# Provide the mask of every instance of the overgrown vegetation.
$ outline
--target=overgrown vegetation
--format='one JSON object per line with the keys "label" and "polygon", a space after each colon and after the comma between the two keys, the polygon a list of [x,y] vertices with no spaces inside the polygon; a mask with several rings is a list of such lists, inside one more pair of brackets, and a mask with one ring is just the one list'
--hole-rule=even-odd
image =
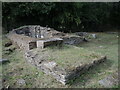
{"label": "overgrown vegetation", "polygon": [[[48,52],[48,53],[50,57],[49,56],[48,60],[54,61],[60,66],[63,68],[68,69],[75,69],[75,67],[85,64],[91,63],[94,59],[100,59],[102,55],[99,53],[97,53],[93,51],[88,51],[87,49],[79,47],[79,48],[74,46],[64,45],[63,44],[62,48],[59,49],[59,48],[52,47],[52,49],[48,47],[48,49],[43,53],[47,52]],[[42,55],[41,53],[40,55]]]}
{"label": "overgrown vegetation", "polygon": [[67,3],[63,2],[58,3],[58,2],[36,2],[26,2],[22,3],[18,2],[11,3],[13,2],[4,2],[3,5],[2,9],[3,13],[3,27],[8,31],[12,29],[23,25],[32,24],[45,26],[47,25],[50,27],[52,27],[58,30],[61,30],[65,32],[85,31],[103,31],[108,30],[105,28],[109,27],[109,29],[114,28],[118,28],[120,25],[119,26],[120,20],[120,3],[111,3],[107,2],[103,3],[96,2],[92,3],[71,2]]}
{"label": "overgrown vegetation", "polygon": [[[96,2],[92,3],[72,2],[67,3],[63,2],[57,3],[59,2],[30,2],[13,2],[3,2],[2,7],[2,11],[3,17],[2,15],[3,23],[3,32],[7,32],[13,29],[23,25],[39,25],[44,26],[48,25],[48,26],[61,31],[66,32],[87,31],[106,31],[111,29],[118,28],[120,27],[120,3],[111,2],[113,3],[106,2],[102,3]],[[7,88],[11,87],[13,88],[17,87],[30,88],[48,88],[46,87],[53,88],[51,87],[58,88],[67,88],[65,87],[74,88],[100,88],[104,87],[102,86],[97,82],[100,80],[104,78],[108,75],[115,72],[116,71],[118,71],[118,35],[116,34],[100,33],[96,33],[97,37],[98,38],[90,41],[91,42],[82,43],[78,45],[77,44],[77,49],[74,48],[69,49],[71,48],[68,46],[63,46],[63,50],[64,51],[60,52],[61,47],[58,51],[58,48],[50,48],[57,51],[52,54],[58,54],[60,55],[55,55],[61,57],[56,59],[55,59],[57,63],[64,63],[68,62],[70,58],[71,60],[80,58],[79,55],[81,53],[86,55],[86,53],[89,54],[87,51],[99,53],[103,54],[107,56],[107,61],[99,65],[85,73],[78,78],[73,80],[67,85],[65,86],[58,82],[50,76],[43,73],[39,70],[34,67],[24,60],[22,51],[18,49],[17,49],[10,53],[6,52],[6,49],[10,48],[14,48],[16,46],[12,45],[11,47],[4,47],[4,44],[9,41],[3,34],[3,44],[2,44],[3,48],[0,47],[1,52],[2,50],[3,57],[1,58],[6,58],[10,60],[11,61],[0,66],[0,70],[2,70],[3,76],[0,73],[0,78],[2,78],[3,86]],[[26,82],[22,85],[18,84],[19,79],[22,79]],[[66,54],[71,55],[67,60],[66,58]],[[77,51],[78,49],[82,51],[78,54]],[[61,62],[61,61],[61,59],[65,60],[67,61]],[[75,54],[76,58],[71,54]],[[50,60],[54,59],[51,56]],[[115,89],[118,86],[114,86]],[[85,49],[86,50],[81,50],[83,49],[81,48]],[[2,38],[1,35],[0,38]],[[108,28],[110,29],[105,29]],[[74,60],[73,61],[74,64]]]}
{"label": "overgrown vegetation", "polygon": [[[11,87],[16,88],[14,87],[25,88],[48,88],[46,87],[53,88],[51,87],[58,88],[68,88],[66,87],[73,88],[103,88],[103,86],[99,85],[98,81],[113,73],[117,70],[118,70],[118,39],[117,34],[116,34],[98,33],[96,33],[98,37],[98,38],[86,43],[82,43],[76,47],[84,48],[89,51],[93,51],[107,55],[108,60],[105,62],[93,68],[82,75],[78,78],[70,82],[70,84],[65,86],[58,82],[50,76],[45,74],[41,71],[37,69],[33,66],[29,64],[24,59],[22,55],[23,55],[21,51],[17,49],[13,52],[8,55],[9,54],[4,54],[4,50],[3,52],[4,56],[3,58],[8,58],[10,61],[10,63],[6,63],[2,65],[3,69],[2,68],[3,76],[3,86],[6,87]],[[19,79],[21,79],[25,80],[25,84],[23,85],[19,85],[18,82]],[[7,40],[4,36],[3,41],[3,45]],[[69,47],[65,47],[65,49],[69,49]],[[116,88],[117,86],[113,87]],[[5,49],[4,46],[3,49]]]}

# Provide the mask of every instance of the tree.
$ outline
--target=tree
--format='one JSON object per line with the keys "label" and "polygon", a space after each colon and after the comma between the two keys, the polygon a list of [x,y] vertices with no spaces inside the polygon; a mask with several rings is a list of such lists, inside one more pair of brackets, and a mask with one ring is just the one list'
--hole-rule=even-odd
{"label": "tree", "polygon": [[70,31],[74,32],[79,31],[88,31],[92,30],[93,31],[97,31],[102,30],[107,26],[119,27],[120,19],[120,4],[118,3],[106,3],[108,2],[102,3],[96,2],[92,3],[86,2],[87,3],[77,2],[71,2],[67,3],[63,2],[30,2],[21,2],[23,3],[17,2],[12,3],[6,2],[8,3],[4,2],[3,5],[3,27],[5,27],[8,31],[12,29],[23,25],[32,24],[37,24],[42,26],[46,26],[47,25],[50,27],[52,27],[58,30],[61,30],[65,32],[70,32]]}

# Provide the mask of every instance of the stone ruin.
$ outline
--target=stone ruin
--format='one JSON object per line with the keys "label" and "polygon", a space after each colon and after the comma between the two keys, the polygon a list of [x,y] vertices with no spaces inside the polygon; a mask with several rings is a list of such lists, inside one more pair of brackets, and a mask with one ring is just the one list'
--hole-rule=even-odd
{"label": "stone ruin", "polygon": [[24,26],[14,29],[11,31],[10,32],[7,36],[12,42],[13,40],[13,43],[18,45],[21,49],[28,50],[30,50],[36,48],[44,48],[51,45],[62,45],[62,43],[66,44],[75,45],[73,44],[78,44],[84,41],[84,38],[80,36],[71,36],[66,34],[62,32],[57,31],[52,28],[42,27],[39,25],[27,25],[29,26]]}
{"label": "stone ruin", "polygon": [[111,74],[106,77],[105,78],[98,81],[99,83],[100,84],[106,88],[111,88],[119,85],[119,71],[117,70],[115,71],[113,71],[115,72]]}
{"label": "stone ruin", "polygon": [[[74,70],[68,72],[63,68],[59,67],[55,61],[50,61],[46,60],[45,61],[43,57],[44,55],[45,53],[42,53],[43,52],[45,47],[53,45],[57,45],[68,44],[72,45],[73,44],[77,44],[85,40],[79,36],[71,36],[61,32],[59,32],[51,28],[43,27],[42,27],[39,25],[29,25],[27,26],[23,26],[19,28],[15,29],[12,30],[7,36],[13,43],[18,45],[25,53],[24,55],[26,60],[44,72],[44,73],[52,75],[55,79],[63,84],[67,84],[71,79],[80,75],[90,68],[90,67],[102,62],[104,62],[106,60],[106,56],[103,56],[98,59],[91,60],[91,62],[86,64],[77,66]],[[41,52],[40,56],[37,51],[37,50]],[[37,52],[36,54],[34,53]],[[34,50],[35,48],[35,52]],[[47,57],[46,55],[45,57]]]}
{"label": "stone ruin", "polygon": [[[80,59],[78,62],[79,63],[80,63],[79,65],[74,64],[76,65],[72,70],[71,67],[67,68],[61,67],[61,65],[60,65],[56,62],[53,60],[47,60],[49,57],[50,56],[46,54],[44,50],[42,50],[41,53],[40,52],[38,56],[38,52],[36,53],[32,51],[26,52],[25,55],[26,60],[31,64],[35,66],[39,69],[43,71],[44,73],[48,75],[52,75],[54,79],[55,78],[58,81],[62,83],[64,85],[68,84],[71,80],[73,80],[78,77],[84,73],[88,70],[97,65],[105,61],[106,61],[106,56],[100,56],[100,57],[96,59],[92,59],[91,61],[84,64],[81,64],[81,61]],[[48,57],[47,59],[45,58]],[[70,63],[73,64],[75,63]]]}
{"label": "stone ruin", "polygon": [[43,48],[47,46],[54,45],[58,45],[62,44],[63,40],[63,39],[58,37],[59,35],[64,36],[64,33],[59,32],[51,28],[42,27],[39,25],[28,25],[30,26],[25,26],[15,29],[12,30],[7,36],[9,39],[13,41],[13,43],[17,44],[20,48],[27,50],[31,50],[31,49],[39,47],[39,48]]}

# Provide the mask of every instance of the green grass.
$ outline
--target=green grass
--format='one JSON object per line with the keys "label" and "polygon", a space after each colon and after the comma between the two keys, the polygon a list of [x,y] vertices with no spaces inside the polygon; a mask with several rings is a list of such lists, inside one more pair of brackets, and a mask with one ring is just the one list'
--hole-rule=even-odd
{"label": "green grass", "polygon": [[[99,38],[92,41],[87,44],[82,44],[78,46],[85,48],[90,51],[91,51],[95,50],[93,51],[97,52],[107,55],[107,57],[112,63],[113,61],[113,65],[111,65],[117,69],[118,67],[118,40],[117,36],[119,35],[113,34],[109,34],[102,33],[98,34]],[[101,48],[99,47],[102,46]]]}
{"label": "green grass", "polygon": [[[80,77],[80,78],[76,80],[77,84],[76,88],[77,87],[81,87],[81,85],[78,84],[79,80],[85,80],[85,81],[86,82],[82,83],[86,85],[82,85],[82,87],[89,88],[89,87],[91,88],[95,88],[95,87],[99,88],[100,86],[100,88],[103,86],[99,85],[98,80],[102,79],[106,76],[118,70],[118,39],[116,34],[110,34],[100,33],[98,34],[99,38],[97,39],[95,39],[90,42],[86,43],[88,44],[84,43],[77,46],[82,47],[88,49],[86,50],[98,52],[103,54],[107,56],[108,60],[104,63],[92,69],[83,75],[83,77]],[[88,77],[90,78],[86,80],[86,78]],[[103,47],[100,47],[101,46]]]}
{"label": "green grass", "polygon": [[[4,57],[9,59],[11,63],[7,63],[3,64],[2,69],[3,75],[2,80],[3,78],[3,86],[5,87],[9,86],[10,87],[16,88],[14,87],[25,88],[53,88],[51,87],[58,88],[68,88],[66,87],[73,88],[103,88],[103,86],[99,85],[98,81],[106,77],[106,76],[111,74],[117,70],[118,70],[118,39],[116,34],[97,33],[97,36],[100,36],[96,39],[92,39],[90,42],[84,43],[82,43],[79,45],[76,46],[80,49],[72,48],[70,47],[72,46],[64,46],[62,50],[64,51],[60,52],[61,49],[58,50],[57,48],[48,48],[51,50],[57,50],[54,52],[54,55],[59,56],[59,58],[55,57],[58,59],[57,63],[64,63],[60,60],[62,59],[65,60],[69,61],[71,58],[71,62],[75,63],[74,62],[73,59],[76,60],[77,60],[79,59],[76,59],[81,57],[77,57],[83,50],[83,52],[82,54],[86,55],[84,50],[86,50],[86,53],[93,52],[100,53],[107,56],[107,61],[97,66],[92,68],[88,71],[76,79],[75,79],[69,83],[71,84],[65,86],[58,82],[51,76],[45,74],[41,71],[37,69],[33,66],[29,64],[26,61],[23,57],[23,55],[22,51],[18,50],[16,50],[12,53],[8,54],[10,55],[3,55]],[[20,86],[17,82],[18,79],[22,79],[21,78],[25,80],[26,84],[22,86]],[[5,38],[3,38],[3,46],[6,41],[8,40]],[[66,54],[69,55],[69,53],[71,56],[67,58],[69,59],[64,59],[66,58]],[[49,59],[51,60],[55,58],[50,57]],[[74,55],[77,58],[74,59]],[[56,51],[57,53],[57,54],[55,53]],[[75,54],[73,55],[70,54]],[[63,62],[65,63],[66,61]],[[4,54],[4,52],[2,53]],[[116,85],[115,87],[117,87]],[[79,51],[79,54],[78,52]],[[87,52],[88,51],[90,52]]]}
{"label": "green grass", "polygon": [[44,53],[47,52],[49,52],[49,56],[50,55],[48,59],[49,60],[55,61],[58,65],[66,69],[73,69],[77,66],[79,66],[85,64],[91,63],[94,59],[97,59],[101,57],[102,55],[99,53],[97,53],[93,51],[88,51],[88,50],[84,48],[78,47],[67,45],[63,45],[62,48],[58,49],[60,48],[51,47],[53,48],[49,47],[48,48]]}

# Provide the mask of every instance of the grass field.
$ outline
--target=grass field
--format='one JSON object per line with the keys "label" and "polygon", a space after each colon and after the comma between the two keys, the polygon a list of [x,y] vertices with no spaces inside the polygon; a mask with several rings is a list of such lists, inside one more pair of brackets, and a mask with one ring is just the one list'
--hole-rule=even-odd
{"label": "grass field", "polygon": [[[17,49],[13,51],[13,52],[9,54],[5,54],[4,50],[3,53],[3,58],[6,58],[10,60],[10,62],[8,63],[4,63],[0,69],[2,69],[3,77],[2,75],[3,83],[3,87],[22,88],[101,88],[104,86],[99,85],[98,81],[104,78],[108,75],[111,74],[117,70],[118,70],[118,39],[117,34],[98,33],[96,33],[98,37],[97,39],[93,39],[89,41],[91,42],[82,43],[79,45],[76,46],[80,49],[82,48],[88,51],[97,52],[95,53],[100,53],[107,56],[107,61],[93,68],[78,78],[70,82],[70,84],[65,86],[58,82],[51,76],[45,74],[40,71],[33,66],[29,64],[24,60],[22,51]],[[72,52],[73,51],[68,49],[70,48],[65,48],[69,51],[65,50],[64,53],[67,53],[71,51],[71,54],[76,53],[76,55],[79,55],[75,52]],[[18,81],[19,79],[23,79],[25,82],[23,85],[19,84]],[[8,41],[4,36],[3,38],[3,45],[4,45],[6,41]],[[63,59],[64,58],[63,55],[60,55]],[[3,50],[5,49],[7,49],[3,46]],[[74,57],[75,56],[72,56],[72,60]],[[61,52],[57,51],[58,52],[60,53]],[[14,47],[13,45],[12,47]]]}
{"label": "grass field", "polygon": [[91,63],[95,60],[94,59],[98,60],[99,59],[104,55],[105,57],[104,53],[103,55],[99,53],[97,53],[93,51],[89,51],[86,49],[81,47],[77,47],[72,45],[64,45],[61,47],[57,46],[59,47],[54,46],[48,47],[44,50],[41,52],[39,48],[33,50],[32,52],[36,52],[39,56],[38,60],[39,59],[40,59],[41,56],[45,56],[41,59],[42,61],[44,57],[45,60],[51,61],[55,61],[59,67],[60,66],[62,68],[64,68],[66,70],[72,70],[79,66],[85,64],[83,65]]}

